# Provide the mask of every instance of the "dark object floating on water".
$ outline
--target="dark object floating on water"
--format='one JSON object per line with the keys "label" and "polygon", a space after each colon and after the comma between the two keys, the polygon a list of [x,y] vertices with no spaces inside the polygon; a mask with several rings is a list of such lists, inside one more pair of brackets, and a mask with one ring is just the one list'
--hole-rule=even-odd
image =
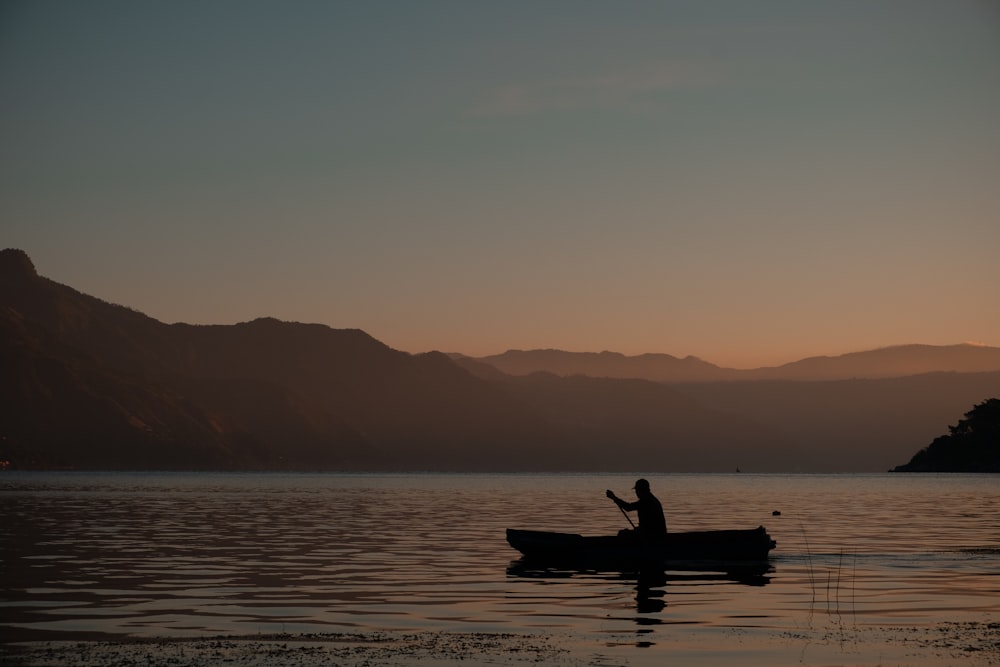
{"label": "dark object floating on water", "polygon": [[781,514],[781,512],[777,510],[775,510],[772,512],[772,516],[780,516]]}
{"label": "dark object floating on water", "polygon": [[777,546],[764,527],[754,529],[681,532],[669,533],[663,545],[640,545],[632,534],[608,536],[584,536],[576,534],[529,530],[507,529],[506,536],[509,544],[523,554],[525,561],[542,562],[551,565],[620,568],[641,567],[653,565],[673,569],[730,569],[735,566],[766,563],[769,552]]}

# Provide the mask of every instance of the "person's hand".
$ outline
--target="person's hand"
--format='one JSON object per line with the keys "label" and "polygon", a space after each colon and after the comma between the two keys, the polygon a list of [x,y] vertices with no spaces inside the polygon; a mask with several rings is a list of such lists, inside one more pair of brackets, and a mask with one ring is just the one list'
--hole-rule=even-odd
{"label": "person's hand", "polygon": [[613,491],[609,489],[609,490],[606,491],[606,496],[610,499],[615,499],[615,495]]}

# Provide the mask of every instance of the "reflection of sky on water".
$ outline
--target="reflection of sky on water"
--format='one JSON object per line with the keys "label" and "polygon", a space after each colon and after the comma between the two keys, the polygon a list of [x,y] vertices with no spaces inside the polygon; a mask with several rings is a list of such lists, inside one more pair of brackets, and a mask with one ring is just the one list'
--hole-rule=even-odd
{"label": "reflection of sky on water", "polygon": [[763,628],[787,632],[827,625],[869,626],[886,623],[933,623],[998,613],[998,537],[990,520],[1000,506],[1000,486],[990,477],[892,476],[791,476],[687,475],[650,477],[673,530],[765,526],[777,541],[769,572],[749,582],[720,573],[666,572],[641,581],[629,573],[526,570],[503,539],[507,526],[595,533],[615,532],[624,519],[602,495],[607,485],[626,488],[626,479],[613,476],[472,476],[23,474],[18,472],[0,481],[0,509],[7,522],[3,546],[3,615],[6,631],[91,632],[144,636],[367,631],[386,629],[492,632],[571,632],[578,636],[659,644],[667,628],[685,626],[745,631]]}

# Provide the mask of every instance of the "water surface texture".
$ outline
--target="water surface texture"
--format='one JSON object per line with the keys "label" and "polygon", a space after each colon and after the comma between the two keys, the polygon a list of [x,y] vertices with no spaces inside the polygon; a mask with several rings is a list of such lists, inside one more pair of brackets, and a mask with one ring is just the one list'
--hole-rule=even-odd
{"label": "water surface texture", "polygon": [[236,634],[424,631],[544,634],[587,646],[612,660],[692,650],[709,662],[721,652],[742,650],[750,661],[760,633],[783,639],[804,657],[817,636],[849,656],[853,640],[874,628],[934,629],[944,623],[986,626],[1000,619],[1000,477],[983,475],[647,475],[673,530],[766,527],[778,544],[765,575],[742,579],[715,572],[672,572],[643,588],[630,573],[556,571],[522,567],[503,535],[507,526],[601,534],[627,527],[624,517],[604,495],[606,487],[630,498],[634,475],[431,475],[115,473],[9,473],[0,475],[1,566],[0,632],[7,639],[67,639],[85,636],[190,637]]}

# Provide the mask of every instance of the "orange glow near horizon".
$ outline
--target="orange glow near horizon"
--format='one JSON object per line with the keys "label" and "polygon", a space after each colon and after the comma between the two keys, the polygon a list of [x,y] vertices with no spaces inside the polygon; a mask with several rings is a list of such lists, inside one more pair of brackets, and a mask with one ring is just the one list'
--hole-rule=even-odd
{"label": "orange glow near horizon", "polygon": [[630,12],[599,4],[567,12],[553,4],[493,3],[401,7],[389,14],[369,4],[317,3],[287,11],[267,3],[203,11],[185,3],[139,4],[108,17],[83,3],[23,4],[5,14],[0,80],[10,101],[1,117],[0,191],[4,244],[27,251],[43,276],[166,322],[226,324],[266,317],[362,329],[395,349],[488,355],[514,348],[693,356],[724,367],[750,368],[907,343],[945,345],[973,339],[1000,347],[1000,187],[1000,139],[999,14],[991,3],[912,3],[893,0],[879,6],[803,3],[791,12],[726,0],[722,11],[695,3],[650,3]]}

